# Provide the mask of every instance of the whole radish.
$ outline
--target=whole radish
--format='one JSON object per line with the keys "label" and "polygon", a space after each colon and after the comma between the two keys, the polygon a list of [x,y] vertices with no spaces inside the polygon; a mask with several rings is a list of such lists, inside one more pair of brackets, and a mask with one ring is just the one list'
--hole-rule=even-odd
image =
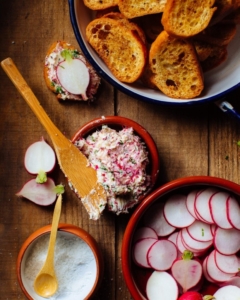
{"label": "whole radish", "polygon": [[203,298],[201,294],[197,292],[193,291],[189,291],[187,292],[186,292],[180,296],[181,297],[177,299],[179,300],[203,300]]}

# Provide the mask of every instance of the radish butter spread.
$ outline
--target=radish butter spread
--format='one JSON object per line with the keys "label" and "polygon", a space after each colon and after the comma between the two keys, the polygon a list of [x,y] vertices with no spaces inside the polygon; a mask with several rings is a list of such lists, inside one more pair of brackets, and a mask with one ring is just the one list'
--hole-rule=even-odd
{"label": "radish butter spread", "polygon": [[127,213],[129,208],[133,207],[138,201],[140,196],[146,194],[150,185],[150,176],[146,173],[146,168],[149,162],[146,146],[141,140],[139,136],[135,135],[132,128],[123,128],[120,132],[110,128],[106,125],[103,125],[101,130],[96,131],[85,139],[81,139],[75,142],[75,144],[86,156],[90,164],[97,172],[98,180],[104,187],[107,194],[107,202],[108,210],[115,212],[116,214]]}

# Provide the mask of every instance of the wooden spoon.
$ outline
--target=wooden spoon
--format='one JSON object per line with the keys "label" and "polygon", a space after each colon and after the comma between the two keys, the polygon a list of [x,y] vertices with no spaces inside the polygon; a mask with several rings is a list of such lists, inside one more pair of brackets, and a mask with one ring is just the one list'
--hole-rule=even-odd
{"label": "wooden spoon", "polygon": [[57,231],[60,217],[62,202],[62,195],[59,195],[59,196],[55,205],[53,217],[51,230],[49,243],[47,255],[45,262],[42,268],[35,279],[34,284],[34,289],[37,294],[42,297],[49,297],[53,295],[57,291],[58,285],[58,281],[55,273],[54,266],[54,256],[55,244],[57,235]]}
{"label": "wooden spoon", "polygon": [[11,58],[7,58],[1,62],[1,66],[27,103],[35,114],[38,119],[45,128],[51,138],[58,160],[60,167],[69,181],[77,195],[81,198],[84,205],[89,214],[90,218],[95,220],[99,218],[102,211],[106,204],[106,194],[104,189],[101,184],[97,182],[97,176],[96,172],[92,167],[88,166],[88,159],[74,146],[70,140],[66,138],[52,122],[42,107],[34,94],[18,70]]}

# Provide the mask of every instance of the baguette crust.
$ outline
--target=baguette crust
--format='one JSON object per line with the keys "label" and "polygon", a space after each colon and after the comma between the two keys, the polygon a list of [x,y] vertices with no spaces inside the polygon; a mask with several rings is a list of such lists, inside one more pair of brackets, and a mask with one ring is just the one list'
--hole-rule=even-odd
{"label": "baguette crust", "polygon": [[195,35],[205,29],[208,25],[212,17],[214,12],[217,8],[213,6],[215,0],[188,0],[184,1],[180,0],[168,0],[163,13],[162,22],[165,31],[166,31],[170,34],[181,37],[189,37]]}
{"label": "baguette crust", "polygon": [[84,4],[89,8],[93,10],[100,10],[108,8],[117,6],[118,4],[118,0],[83,0]]}
{"label": "baguette crust", "polygon": [[120,11],[125,17],[130,19],[133,18],[150,14],[153,14],[163,12],[166,4],[167,0],[137,0],[137,4],[135,0],[119,0],[118,6]]}
{"label": "baguette crust", "polygon": [[153,75],[151,79],[154,84],[165,94],[170,97],[175,98],[189,99],[199,96],[204,87],[202,71],[198,60],[195,48],[190,41],[184,39],[171,36],[165,31],[163,31],[152,44],[149,55],[149,62]]}
{"label": "baguette crust", "polygon": [[137,80],[141,75],[145,66],[147,53],[146,46],[139,36],[137,32],[128,28],[117,20],[103,17],[102,18],[96,19],[89,23],[86,29],[86,39],[106,64],[113,74],[119,81],[124,82],[131,83]]}

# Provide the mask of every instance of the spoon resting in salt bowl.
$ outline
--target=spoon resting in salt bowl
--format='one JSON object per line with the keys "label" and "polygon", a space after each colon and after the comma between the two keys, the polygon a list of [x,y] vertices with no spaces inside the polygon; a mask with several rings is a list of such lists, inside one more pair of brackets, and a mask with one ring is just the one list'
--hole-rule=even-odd
{"label": "spoon resting in salt bowl", "polygon": [[47,298],[55,294],[58,288],[58,282],[54,267],[54,252],[57,234],[57,231],[60,217],[62,202],[62,195],[60,194],[57,200],[54,210],[52,225],[51,230],[49,243],[47,255],[46,260],[42,268],[36,277],[34,283],[34,289],[35,291],[39,296]]}

